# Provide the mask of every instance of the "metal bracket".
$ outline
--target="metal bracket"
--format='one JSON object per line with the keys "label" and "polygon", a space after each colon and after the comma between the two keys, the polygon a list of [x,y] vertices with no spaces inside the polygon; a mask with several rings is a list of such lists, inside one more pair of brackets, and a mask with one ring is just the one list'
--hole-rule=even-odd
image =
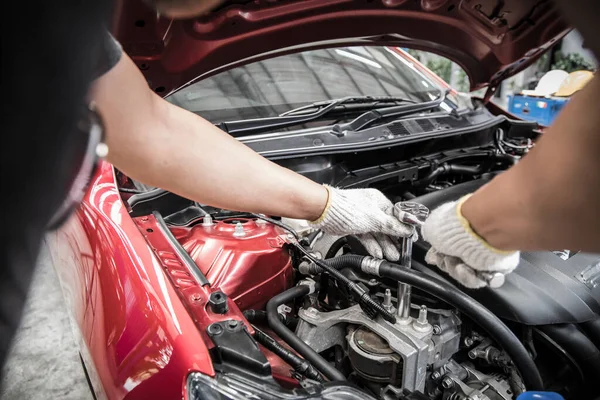
{"label": "metal bracket", "polygon": [[432,334],[431,331],[426,333],[416,331],[410,326],[389,323],[379,316],[374,321],[368,318],[358,305],[346,309],[329,312],[321,312],[313,308],[299,310],[298,314],[300,318],[296,334],[316,351],[321,352],[337,344],[343,345],[345,338],[345,324],[354,324],[367,327],[385,340],[393,351],[400,355],[403,359],[402,388],[411,391],[423,391],[425,386],[425,380]]}

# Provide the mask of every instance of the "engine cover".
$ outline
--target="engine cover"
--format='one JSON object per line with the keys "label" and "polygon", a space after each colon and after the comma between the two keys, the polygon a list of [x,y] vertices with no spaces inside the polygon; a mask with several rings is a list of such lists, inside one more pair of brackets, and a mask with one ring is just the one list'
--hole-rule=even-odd
{"label": "engine cover", "polygon": [[290,254],[283,246],[284,242],[280,236],[284,233],[280,228],[260,220],[239,218],[215,221],[209,226],[204,226],[200,223],[190,227],[170,228],[173,234],[192,258],[207,278],[214,290],[220,290],[232,298],[241,310],[255,308],[261,310],[269,299],[287,289],[292,283],[292,266]]}
{"label": "engine cover", "polygon": [[[485,288],[476,290],[462,289],[492,311],[499,317],[529,325],[540,325],[562,323],[579,323],[595,319],[600,312],[600,255],[577,253],[567,255],[563,252],[522,252],[520,264],[515,271],[507,276],[505,284],[497,289]],[[456,200],[466,194],[475,191],[490,179],[479,179],[450,187],[410,200],[423,204],[432,209],[448,201]],[[436,275],[445,280],[452,280],[445,274],[435,272],[435,267],[424,265],[424,256],[430,245],[420,240],[413,249],[413,256],[418,262],[413,264],[414,268]]]}

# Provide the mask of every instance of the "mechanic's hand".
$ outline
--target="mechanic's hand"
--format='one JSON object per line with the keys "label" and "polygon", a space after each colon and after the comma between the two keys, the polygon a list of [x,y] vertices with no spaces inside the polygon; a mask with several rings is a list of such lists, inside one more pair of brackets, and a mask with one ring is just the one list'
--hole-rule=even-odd
{"label": "mechanic's hand", "polygon": [[389,199],[379,191],[375,189],[338,189],[326,185],[329,195],[327,204],[321,216],[315,221],[309,222],[312,227],[319,228],[326,233],[339,236],[350,235],[356,235],[369,253],[376,258],[385,258],[391,261],[397,261],[400,257],[398,237],[405,237],[412,234],[412,228],[400,222],[393,214],[393,205]]}
{"label": "mechanic's hand", "polygon": [[482,238],[474,232],[469,223],[461,212],[461,206],[468,197],[466,196],[457,201],[443,204],[432,212],[422,227],[422,234],[424,239],[432,245],[426,256],[425,261],[430,264],[436,265],[460,283],[469,288],[480,288],[486,286],[485,274],[498,272],[505,274],[512,272],[518,265],[520,257],[519,252],[503,251],[496,249],[490,245]]}

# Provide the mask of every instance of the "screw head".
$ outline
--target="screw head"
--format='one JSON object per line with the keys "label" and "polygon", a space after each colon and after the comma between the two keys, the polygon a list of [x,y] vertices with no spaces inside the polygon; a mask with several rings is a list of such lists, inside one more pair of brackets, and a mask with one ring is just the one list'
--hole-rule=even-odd
{"label": "screw head", "polygon": [[437,335],[441,334],[442,330],[440,326],[438,325],[434,325],[433,328],[433,334]]}
{"label": "screw head", "polygon": [[441,377],[441,373],[438,371],[434,371],[431,376],[431,378],[435,381],[439,380]]}
{"label": "screw head", "polygon": [[476,359],[477,357],[476,351],[472,350],[468,352],[468,357],[471,359]]}
{"label": "screw head", "polygon": [[199,293],[196,293],[191,296],[192,301],[196,302],[200,301],[202,297],[201,296]]}
{"label": "screw head", "polygon": [[209,326],[207,330],[209,334],[209,335],[213,336],[220,335],[222,332],[223,334],[223,327],[218,323],[214,323],[210,325]]}
{"label": "screw head", "polygon": [[442,383],[442,387],[445,389],[449,389],[453,387],[454,386],[454,382],[453,381],[450,377],[447,377],[443,379]]}
{"label": "screw head", "polygon": [[239,325],[239,322],[236,320],[229,320],[227,323],[228,328],[233,330],[234,329]]}
{"label": "screw head", "polygon": [[472,346],[474,342],[472,338],[470,337],[465,337],[464,342],[465,345],[468,346]]}

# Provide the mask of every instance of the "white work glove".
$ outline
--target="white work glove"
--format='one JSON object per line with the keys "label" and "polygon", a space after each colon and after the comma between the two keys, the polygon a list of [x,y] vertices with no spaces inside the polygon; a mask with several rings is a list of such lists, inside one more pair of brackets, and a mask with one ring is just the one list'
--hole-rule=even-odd
{"label": "white work glove", "polygon": [[389,199],[379,191],[375,189],[339,189],[325,185],[329,193],[327,204],[320,218],[309,223],[312,227],[320,229],[328,234],[341,236],[348,235],[355,235],[361,242],[372,256],[378,258],[385,258],[391,261],[398,261],[400,257],[398,237],[406,237],[412,234],[412,228],[402,223],[393,214],[393,205]]}
{"label": "white work glove", "polygon": [[422,227],[422,237],[431,244],[431,248],[426,255],[425,262],[437,266],[463,285],[469,288],[480,288],[488,285],[485,277],[497,272],[505,275],[511,272],[517,267],[520,257],[519,252],[503,251],[496,249],[475,233],[466,219],[461,212],[461,206],[468,197],[466,196],[457,201],[443,204],[432,212]]}

